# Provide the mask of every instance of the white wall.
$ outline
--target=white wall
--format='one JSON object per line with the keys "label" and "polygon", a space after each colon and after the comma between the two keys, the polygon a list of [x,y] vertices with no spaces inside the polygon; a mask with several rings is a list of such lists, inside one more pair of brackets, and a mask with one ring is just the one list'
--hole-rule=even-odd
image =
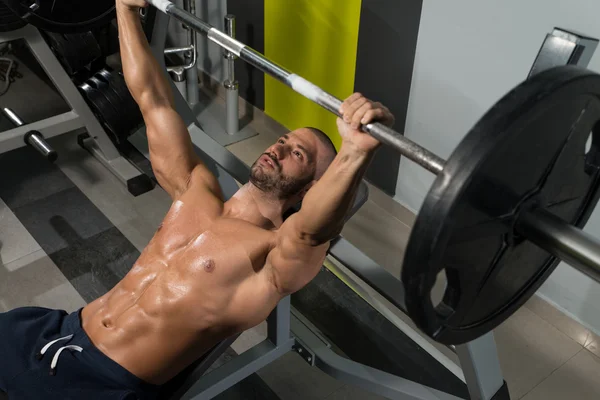
{"label": "white wall", "polygon": [[[555,27],[574,30],[600,39],[600,2],[596,0],[506,0],[500,1],[458,0],[452,1],[424,0],[406,128],[406,136],[446,159],[477,120],[503,95],[526,78],[544,38]],[[568,266],[560,265],[550,279],[540,290],[540,294],[600,334],[600,286]],[[434,178],[432,174],[403,158],[401,163],[396,196],[396,200],[414,210],[419,209]],[[600,217],[598,209],[592,216],[585,230],[600,238]],[[589,69],[600,72],[600,48],[590,63]]]}

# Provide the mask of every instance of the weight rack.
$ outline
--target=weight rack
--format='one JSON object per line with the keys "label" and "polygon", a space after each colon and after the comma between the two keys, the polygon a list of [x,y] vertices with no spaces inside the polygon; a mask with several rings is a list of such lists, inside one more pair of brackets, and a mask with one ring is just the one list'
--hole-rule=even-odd
{"label": "weight rack", "polygon": [[27,145],[24,138],[28,132],[37,131],[46,139],[70,132],[77,131],[86,131],[88,135],[80,135],[79,141],[81,145],[93,155],[123,183],[134,196],[144,193],[152,188],[152,183],[148,177],[122,157],[62,66],[43,38],[39,30],[30,24],[18,30],[0,33],[0,44],[23,39],[40,65],[69,106],[71,111],[42,120],[26,124],[4,132],[0,133],[0,154]]}

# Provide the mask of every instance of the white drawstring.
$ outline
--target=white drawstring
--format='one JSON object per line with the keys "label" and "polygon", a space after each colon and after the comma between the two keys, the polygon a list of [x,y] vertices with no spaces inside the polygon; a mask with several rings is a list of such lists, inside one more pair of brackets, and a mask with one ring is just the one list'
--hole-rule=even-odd
{"label": "white drawstring", "polygon": [[[55,371],[58,359],[63,350],[67,349],[76,351],[80,352],[84,351],[82,347],[75,345],[69,345],[59,348],[53,357],[51,364],[51,369],[50,374],[55,376]],[[42,349],[37,355],[37,358],[40,360],[48,349],[57,342],[66,340],[70,340],[73,338],[73,334],[67,336],[56,339],[46,344]]]}
{"label": "white drawstring", "polygon": [[79,352],[83,352],[83,348],[79,346],[75,345],[68,345],[60,348],[55,354],[52,360],[51,365],[51,374],[54,374],[54,370],[55,370],[58,359],[62,351],[66,349],[74,350]]}
{"label": "white drawstring", "polygon": [[56,339],[46,344],[42,349],[39,354],[40,356],[45,354],[46,351],[54,344],[60,341],[64,340],[68,340],[72,339],[73,335],[72,334],[61,338]]}

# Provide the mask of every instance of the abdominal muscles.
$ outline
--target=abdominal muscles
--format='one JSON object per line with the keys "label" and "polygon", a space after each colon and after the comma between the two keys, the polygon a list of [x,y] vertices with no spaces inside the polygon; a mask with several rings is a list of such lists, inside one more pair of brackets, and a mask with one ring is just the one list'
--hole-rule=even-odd
{"label": "abdominal muscles", "polygon": [[[92,303],[83,312],[84,328],[96,346],[108,356],[139,377],[151,383],[160,384],[169,379],[219,341],[240,330],[260,322],[267,314],[238,311],[248,305],[241,306],[241,301],[250,298],[264,307],[266,301],[276,303],[270,294],[259,290],[264,280],[253,268],[253,261],[249,255],[258,253],[234,242],[233,238],[209,232],[205,232],[191,240],[176,242],[173,234],[169,235],[170,243],[160,243],[160,233],[154,238],[125,278],[108,293]],[[247,296],[247,288],[257,286],[257,295]]]}

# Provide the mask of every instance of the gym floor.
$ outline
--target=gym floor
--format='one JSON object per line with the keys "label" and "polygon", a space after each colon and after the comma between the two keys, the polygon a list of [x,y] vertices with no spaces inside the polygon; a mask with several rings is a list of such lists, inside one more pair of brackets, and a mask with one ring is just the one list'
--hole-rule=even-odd
{"label": "gym floor", "polygon": [[[129,268],[152,236],[170,205],[170,199],[160,187],[134,199],[114,176],[77,144],[75,133],[53,138],[50,143],[59,151],[59,159],[53,167],[28,148],[24,148],[0,155],[0,170],[4,171],[0,183],[0,312],[21,306],[33,305],[75,311],[110,288]],[[535,400],[596,399],[600,396],[600,338],[541,299],[536,297],[495,331],[501,365],[513,399]],[[365,400],[381,398],[340,382],[309,366],[296,354],[290,353],[220,396],[219,399],[358,399]],[[345,227],[343,235],[360,249],[395,275],[399,277],[403,254],[414,218],[413,214],[372,186],[370,199]],[[19,71],[23,75],[0,100],[0,107],[12,107],[25,121],[34,121],[66,110],[59,95],[21,64]],[[256,110],[252,127],[260,133],[256,136],[227,148],[249,165],[283,130]],[[266,325],[262,324],[240,336],[220,362],[249,348],[266,336]],[[436,345],[449,358],[458,361],[449,350]],[[0,130],[10,129],[10,124],[2,119]],[[412,326],[409,318],[399,312],[399,317]]]}

